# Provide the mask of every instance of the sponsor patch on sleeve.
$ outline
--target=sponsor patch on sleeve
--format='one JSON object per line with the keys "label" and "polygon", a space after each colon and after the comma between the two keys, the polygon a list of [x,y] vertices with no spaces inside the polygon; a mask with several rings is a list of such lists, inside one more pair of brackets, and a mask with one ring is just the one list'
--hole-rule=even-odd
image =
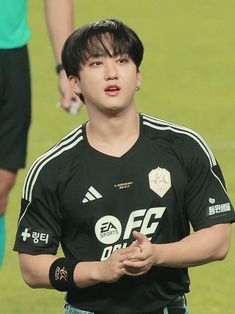
{"label": "sponsor patch on sleeve", "polygon": [[221,204],[209,206],[208,211],[208,216],[215,216],[231,211],[231,208],[230,203],[223,203],[225,204]]}
{"label": "sponsor patch on sleeve", "polygon": [[35,230],[29,227],[25,227],[19,234],[20,238],[20,242],[24,244],[28,245],[32,247],[49,247],[51,243],[51,236],[48,232],[41,230]]}

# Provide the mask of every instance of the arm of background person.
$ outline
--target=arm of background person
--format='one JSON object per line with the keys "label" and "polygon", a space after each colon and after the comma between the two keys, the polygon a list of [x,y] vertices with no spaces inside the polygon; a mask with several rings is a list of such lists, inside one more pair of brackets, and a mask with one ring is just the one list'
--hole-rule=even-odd
{"label": "arm of background person", "polygon": [[231,235],[231,226],[230,222],[225,224],[218,224],[208,228],[202,229],[193,233],[177,242],[164,244],[153,244],[148,240],[146,236],[134,230],[133,235],[136,240],[134,244],[140,247],[140,254],[133,255],[131,260],[124,261],[127,270],[127,274],[138,275],[145,273],[153,266],[184,268],[196,266],[219,260],[223,260],[226,256],[229,250]]}
{"label": "arm of background person", "polygon": [[[74,18],[72,0],[44,0],[45,14],[47,25],[48,30],[53,48],[56,64],[61,64],[61,52],[65,41],[69,35],[73,32],[74,28]],[[58,85],[61,96],[60,103],[61,107],[67,111],[69,111],[70,105],[72,100],[77,100],[78,110],[81,105],[80,99],[76,96],[72,90],[67,78],[65,71],[61,70],[58,75]]]}

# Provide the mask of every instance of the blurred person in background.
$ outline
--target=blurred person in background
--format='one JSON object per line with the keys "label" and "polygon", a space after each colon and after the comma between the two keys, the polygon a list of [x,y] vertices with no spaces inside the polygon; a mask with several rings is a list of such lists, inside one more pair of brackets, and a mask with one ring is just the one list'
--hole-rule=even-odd
{"label": "blurred person in background", "polygon": [[[8,202],[9,194],[16,181],[17,173],[19,169],[25,167],[27,150],[27,141],[29,128],[31,121],[31,92],[30,69],[27,44],[31,36],[31,31],[27,23],[28,13],[27,0],[20,0],[16,2],[12,0],[1,0],[0,19],[0,147],[1,145],[0,154],[0,267],[3,260],[5,241],[5,220],[4,218]],[[73,94],[64,70],[61,64],[61,49],[65,40],[73,30],[73,9],[71,0],[44,0],[45,14],[47,26],[54,52],[56,65],[56,71],[58,74],[58,84],[61,95],[60,105],[68,112],[72,100],[77,96]],[[80,101],[76,104],[80,107]]]}

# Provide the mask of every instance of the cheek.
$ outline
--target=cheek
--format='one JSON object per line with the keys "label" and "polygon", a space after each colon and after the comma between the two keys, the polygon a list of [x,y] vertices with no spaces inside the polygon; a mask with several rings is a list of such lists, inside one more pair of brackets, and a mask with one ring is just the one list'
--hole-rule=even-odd
{"label": "cheek", "polygon": [[135,90],[137,85],[138,85],[138,80],[137,76],[133,74],[134,75],[126,75],[125,84],[126,88],[130,89],[131,90]]}
{"label": "cheek", "polygon": [[125,73],[125,76],[127,81],[129,85],[135,85],[135,87],[140,80],[140,74],[136,72],[136,68],[131,68],[130,70]]}
{"label": "cheek", "polygon": [[80,88],[83,89],[91,88],[91,86],[94,86],[98,83],[96,82],[100,82],[101,78],[100,77],[99,71],[84,71],[80,73]]}
{"label": "cheek", "polygon": [[88,80],[84,82],[81,87],[81,92],[86,100],[87,103],[92,102],[92,103],[96,101],[100,96],[101,92],[101,88],[99,82],[99,80]]}
{"label": "cheek", "polygon": [[85,93],[92,93],[98,86],[97,82],[99,82],[99,80],[93,78],[89,78],[89,77],[85,79],[84,79],[80,86],[82,92],[83,91]]}

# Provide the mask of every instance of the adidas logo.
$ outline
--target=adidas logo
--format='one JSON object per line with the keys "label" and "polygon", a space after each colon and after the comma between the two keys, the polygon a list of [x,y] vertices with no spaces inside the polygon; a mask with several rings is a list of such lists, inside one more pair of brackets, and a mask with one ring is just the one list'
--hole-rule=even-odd
{"label": "adidas logo", "polygon": [[87,193],[86,194],[83,200],[82,199],[82,203],[87,203],[87,202],[95,200],[103,197],[94,187],[90,186]]}

